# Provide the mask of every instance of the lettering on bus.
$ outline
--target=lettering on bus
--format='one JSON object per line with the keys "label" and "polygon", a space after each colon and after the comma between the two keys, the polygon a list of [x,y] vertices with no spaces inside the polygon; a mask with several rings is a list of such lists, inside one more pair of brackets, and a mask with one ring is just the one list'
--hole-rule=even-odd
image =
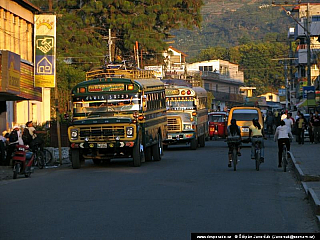
{"label": "lettering on bus", "polygon": [[172,95],[179,95],[179,89],[165,89],[165,92],[167,96]]}
{"label": "lettering on bus", "polygon": [[101,84],[97,85],[94,85],[88,86],[88,91],[91,92],[96,92],[113,91],[123,91],[124,89],[124,84]]}

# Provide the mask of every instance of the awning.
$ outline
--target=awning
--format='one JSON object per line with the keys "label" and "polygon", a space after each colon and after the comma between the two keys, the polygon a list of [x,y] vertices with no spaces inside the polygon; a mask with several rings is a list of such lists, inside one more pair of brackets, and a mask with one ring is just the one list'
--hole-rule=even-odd
{"label": "awning", "polygon": [[312,107],[316,106],[316,102],[315,99],[304,99],[304,100],[297,104],[296,103],[296,107],[312,106],[314,106]]}

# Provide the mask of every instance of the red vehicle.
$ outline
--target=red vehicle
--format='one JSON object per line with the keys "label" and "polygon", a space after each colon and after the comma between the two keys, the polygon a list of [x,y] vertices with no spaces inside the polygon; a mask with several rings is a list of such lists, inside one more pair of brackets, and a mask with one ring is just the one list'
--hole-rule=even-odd
{"label": "red vehicle", "polygon": [[212,113],[208,113],[209,129],[209,136],[211,141],[213,137],[216,141],[218,138],[218,137],[225,138],[227,135],[227,113],[225,112],[210,112]]}

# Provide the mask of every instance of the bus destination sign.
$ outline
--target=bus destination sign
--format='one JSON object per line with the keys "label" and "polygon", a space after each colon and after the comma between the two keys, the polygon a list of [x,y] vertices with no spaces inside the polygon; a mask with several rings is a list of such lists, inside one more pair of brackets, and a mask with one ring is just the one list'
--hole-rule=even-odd
{"label": "bus destination sign", "polygon": [[100,92],[117,91],[123,91],[124,89],[124,84],[101,84],[97,85],[94,85],[88,86],[88,91],[91,92]]}

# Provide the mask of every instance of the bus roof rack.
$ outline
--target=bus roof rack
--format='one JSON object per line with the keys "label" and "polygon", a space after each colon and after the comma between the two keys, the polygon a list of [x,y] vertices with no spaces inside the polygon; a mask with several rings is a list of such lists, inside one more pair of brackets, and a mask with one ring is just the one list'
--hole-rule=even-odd
{"label": "bus roof rack", "polygon": [[141,79],[154,79],[155,75],[154,71],[149,70],[133,69],[127,70],[129,69],[109,68],[97,68],[99,69],[94,69],[90,71],[86,72],[86,80],[88,80],[100,78],[109,78],[113,77],[118,78]]}

